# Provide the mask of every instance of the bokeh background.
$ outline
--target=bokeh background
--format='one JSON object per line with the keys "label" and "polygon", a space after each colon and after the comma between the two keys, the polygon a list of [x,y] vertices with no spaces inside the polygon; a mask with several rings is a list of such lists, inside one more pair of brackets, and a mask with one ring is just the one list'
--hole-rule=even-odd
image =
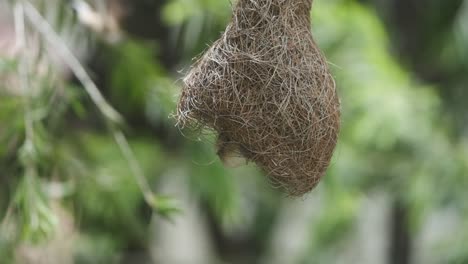
{"label": "bokeh background", "polygon": [[468,262],[468,0],[315,0],[312,15],[313,34],[327,58],[337,82],[342,104],[342,131],[331,167],[319,186],[309,194],[297,200],[287,197],[277,189],[252,165],[231,169],[224,168],[215,154],[213,134],[178,130],[172,117],[182,78],[195,57],[219,36],[229,20],[232,3],[228,0],[75,0],[0,0],[0,263],[88,264],[109,263],[209,264],[214,263],[306,264],[323,263],[397,264],[462,264]]}

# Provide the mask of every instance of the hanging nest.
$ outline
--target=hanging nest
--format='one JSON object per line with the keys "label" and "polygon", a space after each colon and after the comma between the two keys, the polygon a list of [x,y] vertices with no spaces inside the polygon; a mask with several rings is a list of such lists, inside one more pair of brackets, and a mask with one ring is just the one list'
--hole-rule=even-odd
{"label": "hanging nest", "polygon": [[310,12],[313,0],[239,0],[234,8],[232,20],[220,39],[216,41],[196,63],[184,79],[184,85],[177,111],[177,119],[179,127],[194,126],[214,129],[218,134],[218,154],[223,159],[235,152],[262,168],[275,185],[282,187],[290,195],[297,196],[307,193],[316,186],[328,167],[336,144],[339,131],[340,105],[334,81],[324,57],[313,40],[310,30]]}

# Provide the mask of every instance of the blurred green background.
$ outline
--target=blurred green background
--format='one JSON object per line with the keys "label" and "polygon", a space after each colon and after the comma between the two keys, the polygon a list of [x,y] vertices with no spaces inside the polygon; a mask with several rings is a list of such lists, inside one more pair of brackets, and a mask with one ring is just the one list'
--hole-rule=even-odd
{"label": "blurred green background", "polygon": [[178,130],[172,118],[183,75],[196,57],[218,38],[229,20],[232,2],[227,0],[77,0],[1,0],[0,5],[0,263],[76,263],[80,264],[119,263],[208,264],[215,263],[307,264],[324,263],[397,264],[421,263],[468,264],[468,26],[468,0],[315,0],[311,18],[314,37],[327,57],[337,82],[342,104],[342,130],[331,167],[319,186],[304,198],[292,199],[271,186],[266,178],[252,165],[231,169],[224,168],[216,156],[213,136]]}

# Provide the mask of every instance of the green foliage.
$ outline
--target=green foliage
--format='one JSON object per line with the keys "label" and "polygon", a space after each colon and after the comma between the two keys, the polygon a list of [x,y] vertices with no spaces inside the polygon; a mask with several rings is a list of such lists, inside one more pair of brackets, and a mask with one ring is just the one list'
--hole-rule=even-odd
{"label": "green foliage", "polygon": [[110,53],[106,57],[110,67],[112,67],[108,82],[112,88],[110,92],[112,102],[123,112],[131,116],[142,115],[152,123],[165,122],[170,113],[172,113],[175,106],[175,94],[177,89],[174,81],[160,64],[155,61],[156,55],[152,53],[154,47],[138,41],[128,40],[114,47]]}
{"label": "green foliage", "polygon": [[[158,147],[152,147],[152,142],[137,141],[128,146],[125,138],[121,135],[118,142],[90,133],[75,133],[68,125],[79,127],[78,121],[69,108],[70,104],[79,116],[86,117],[86,112],[74,87],[65,84],[66,73],[62,69],[58,69],[56,54],[50,53],[49,40],[57,34],[64,38],[70,37],[59,41],[79,41],[75,38],[79,35],[66,15],[61,19],[56,14],[62,10],[54,6],[44,5],[44,13],[53,21],[61,25],[50,25],[39,13],[33,18],[27,13],[29,19],[38,19],[42,22],[34,26],[27,24],[24,33],[25,43],[18,53],[18,58],[2,59],[0,77],[8,81],[1,90],[0,102],[6,101],[0,110],[3,123],[7,125],[0,133],[1,152],[2,170],[0,174],[9,183],[1,186],[7,190],[1,192],[10,195],[3,198],[0,204],[3,209],[9,208],[5,217],[2,211],[1,233],[11,232],[8,237],[1,237],[2,252],[12,251],[8,247],[23,241],[46,243],[48,239],[53,237],[58,221],[56,214],[49,204],[53,196],[67,197],[80,213],[76,216],[82,221],[83,232],[97,230],[97,233],[117,234],[121,236],[113,241],[114,249],[122,247],[123,241],[133,241],[137,244],[142,244],[146,241],[145,222],[145,209],[151,216],[151,209],[145,206],[143,196],[148,197],[152,194],[139,170],[138,162],[145,163],[153,178],[161,171],[163,158]],[[122,58],[131,63],[139,74],[147,78],[137,85],[145,85],[142,89],[147,88],[149,81],[163,81],[168,78],[153,63],[139,64],[139,60],[144,57],[148,63],[149,59],[139,45],[129,45],[129,53]],[[167,217],[177,210],[169,198],[155,196],[150,205],[155,211]],[[67,52],[61,52],[62,59],[75,71],[81,66],[76,66],[74,55]],[[28,22],[23,11],[15,13],[18,21]],[[131,78],[118,78],[116,84],[128,84]],[[25,10],[24,5],[35,14],[34,7],[21,3],[18,10]],[[42,33],[36,38],[30,38],[29,34],[35,34],[34,29]],[[53,43],[64,50],[68,49],[67,44]],[[90,94],[92,99],[100,96],[97,91]],[[132,147],[135,147],[137,159],[133,157]],[[145,96],[129,97],[137,101]],[[103,100],[97,99],[95,104],[104,104]],[[88,93],[90,84],[83,82]],[[112,134],[116,134],[116,128],[111,126]],[[30,47],[37,53],[25,51]],[[142,187],[148,188],[143,194]]]}
{"label": "green foliage", "polygon": [[129,41],[117,46],[114,53],[111,56],[113,67],[110,83],[112,86],[112,99],[120,105],[125,112],[132,109],[143,106],[149,90],[151,87],[163,73],[163,71],[159,65],[153,63],[153,55],[150,48],[140,44]]}
{"label": "green foliage", "polygon": [[118,263],[118,257],[119,249],[116,243],[119,242],[111,238],[113,237],[105,235],[93,233],[81,235],[78,240],[76,248],[76,252],[74,260],[74,263],[79,264],[95,264],[114,263]]}
{"label": "green foliage", "polygon": [[[447,100],[436,92],[437,84],[425,84],[400,64],[390,51],[388,34],[374,11],[354,1],[342,0],[314,1],[312,25],[315,38],[326,55],[336,78],[342,103],[342,128],[337,151],[328,174],[316,190],[322,202],[317,217],[306,226],[307,246],[298,263],[334,263],[343,243],[350,239],[365,196],[372,191],[384,192],[407,208],[412,232],[417,233],[430,212],[440,207],[454,208],[462,221],[467,219],[468,156],[465,136],[442,109]],[[132,165],[115,136],[118,128],[105,129],[89,106],[82,85],[70,85],[67,77],[53,62],[55,57],[41,50],[39,57],[0,58],[0,219],[7,219],[1,222],[0,243],[0,259],[13,263],[13,248],[24,241],[43,242],[53,236],[58,220],[50,201],[57,200],[72,213],[76,221],[78,235],[75,259],[77,263],[116,263],[128,248],[146,249],[150,242],[149,224],[154,212],[169,220],[185,217],[179,211],[176,197],[169,194],[156,194],[144,192]],[[282,197],[257,170],[250,167],[235,169],[225,169],[215,154],[213,135],[204,136],[202,141],[181,137],[168,116],[174,112],[179,74],[165,68],[157,57],[164,46],[130,38],[113,46],[102,45],[105,62],[104,90],[111,102],[136,127],[130,127],[129,147],[151,191],[173,175],[171,171],[176,167],[190,187],[191,198],[203,205],[226,237],[234,230],[242,230],[250,241],[258,242],[258,250],[265,249],[274,230],[276,217],[283,209]],[[169,41],[186,63],[219,35],[230,15],[230,2],[215,0],[169,0],[161,11],[165,22],[171,26]],[[445,45],[438,59],[444,67],[455,72],[452,85],[463,88],[466,82],[466,45],[466,1],[457,16],[453,31],[433,46]],[[464,263],[468,257],[464,246],[468,241],[465,223],[459,235],[441,243],[435,252],[440,263]],[[74,46],[86,46],[74,21],[60,8],[55,27],[61,37],[74,36],[66,40]],[[18,78],[23,60],[29,60],[27,73],[31,90],[18,89]],[[26,122],[29,118],[34,133],[28,135]],[[50,186],[59,186],[59,196]],[[458,100],[465,102],[467,97],[462,94]],[[44,2],[41,9],[52,8]],[[42,39],[37,47],[46,47]],[[39,65],[50,65],[39,71]],[[38,63],[43,59],[51,64]]]}
{"label": "green foliage", "polygon": [[359,196],[341,190],[341,191],[333,193],[326,197],[327,201],[324,205],[326,209],[319,219],[314,223],[312,236],[314,241],[312,245],[325,249],[334,245],[338,241],[340,241],[343,237],[352,227],[359,203]]}
{"label": "green foliage", "polygon": [[216,215],[221,223],[227,218],[236,217],[239,213],[239,192],[236,185],[234,175],[224,168],[215,154],[212,147],[207,144],[202,144],[198,142],[194,142],[186,148],[188,152],[187,156],[190,174],[188,176],[190,180],[193,190],[199,195],[202,200],[207,203]]}
{"label": "green foliage", "polygon": [[[403,70],[386,50],[387,42],[384,31],[377,19],[371,12],[359,5],[351,3],[341,4],[320,2],[316,4],[317,12],[313,14],[316,37],[328,56],[335,74],[343,104],[343,117],[341,138],[330,177],[340,177],[336,181],[346,184],[348,190],[353,186],[363,191],[362,187],[385,187],[394,191],[397,196],[414,196],[407,201],[430,206],[434,200],[424,198],[414,199],[419,189],[434,194],[438,186],[437,180],[441,173],[457,177],[458,173],[451,173],[456,165],[453,161],[457,154],[451,152],[446,128],[435,126],[435,121],[440,118],[440,103],[433,89],[419,84],[415,81]],[[417,186],[423,182],[425,187]]]}
{"label": "green foliage", "polygon": [[205,19],[212,20],[214,19],[214,21],[209,21],[212,23],[217,21],[221,22],[225,22],[230,15],[230,5],[229,1],[205,0],[170,0],[165,6],[162,12],[166,23],[172,25],[176,25],[181,24],[189,21],[193,22],[194,17],[205,17]]}
{"label": "green foliage", "polygon": [[216,39],[224,28],[230,16],[231,6],[231,1],[207,0],[169,0],[162,10],[163,20],[174,28],[171,38],[174,39],[174,45],[176,45],[178,53],[184,55],[183,61],[188,61],[198,54],[202,50],[207,48],[207,45]]}
{"label": "green foliage", "polygon": [[[142,199],[142,194],[118,148],[113,140],[105,136],[87,133],[78,136],[79,144],[84,147],[84,156],[88,158],[88,171],[82,172],[76,180],[76,191],[72,197],[76,207],[80,209],[81,224],[84,230],[89,230],[93,233],[113,233],[115,241],[133,241],[146,240],[145,219],[141,214],[144,207]],[[145,172],[153,179],[158,176],[165,158],[157,147],[145,140],[138,140],[131,144],[136,156]],[[165,204],[164,211],[168,210]]]}
{"label": "green foliage", "polygon": [[153,196],[152,200],[149,204],[154,211],[158,213],[158,215],[169,221],[173,221],[176,216],[177,218],[182,211],[180,208],[179,209],[175,199],[171,197],[162,195]]}
{"label": "green foliage", "polygon": [[17,223],[21,229],[20,232],[22,239],[36,243],[40,242],[49,237],[53,234],[58,223],[55,215],[49,205],[49,201],[45,196],[41,189],[41,185],[33,171],[27,171],[22,181],[16,190],[16,195],[14,203],[15,207],[19,212],[18,221]]}
{"label": "green foliage", "polygon": [[[410,209],[410,218],[413,232],[417,231],[428,211],[437,206],[443,206],[448,196],[458,197],[463,192],[441,191],[442,186],[453,186],[461,184],[460,178],[464,178],[466,171],[458,169],[466,161],[456,160],[461,156],[457,152],[448,137],[448,130],[439,122],[441,115],[440,102],[432,87],[419,84],[399,65],[387,50],[387,41],[383,27],[375,16],[367,9],[355,3],[335,1],[327,2],[316,2],[312,18],[314,35],[326,54],[336,78],[343,106],[342,113],[342,126],[339,144],[331,169],[319,188],[326,192],[325,210],[312,226],[310,258],[315,259],[317,255],[325,257],[327,249],[332,249],[348,234],[360,205],[360,195],[374,189],[385,189],[391,192],[395,200],[403,199]],[[447,184],[453,180],[459,183]],[[325,261],[323,262],[333,262],[333,258]]]}

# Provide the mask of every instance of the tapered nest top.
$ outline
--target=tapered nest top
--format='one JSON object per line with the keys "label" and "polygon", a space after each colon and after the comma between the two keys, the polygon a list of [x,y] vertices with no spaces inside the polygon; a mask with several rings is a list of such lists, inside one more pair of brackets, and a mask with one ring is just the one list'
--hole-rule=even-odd
{"label": "tapered nest top", "polygon": [[232,20],[223,34],[195,64],[185,78],[177,112],[178,126],[194,126],[214,129],[219,135],[219,145],[236,145],[241,155],[254,162],[265,171],[272,183],[284,189],[289,195],[299,196],[313,189],[324,174],[330,162],[339,132],[340,107],[334,81],[329,71],[328,64],[313,40],[309,26],[309,16],[312,0],[239,0],[234,8]]}

